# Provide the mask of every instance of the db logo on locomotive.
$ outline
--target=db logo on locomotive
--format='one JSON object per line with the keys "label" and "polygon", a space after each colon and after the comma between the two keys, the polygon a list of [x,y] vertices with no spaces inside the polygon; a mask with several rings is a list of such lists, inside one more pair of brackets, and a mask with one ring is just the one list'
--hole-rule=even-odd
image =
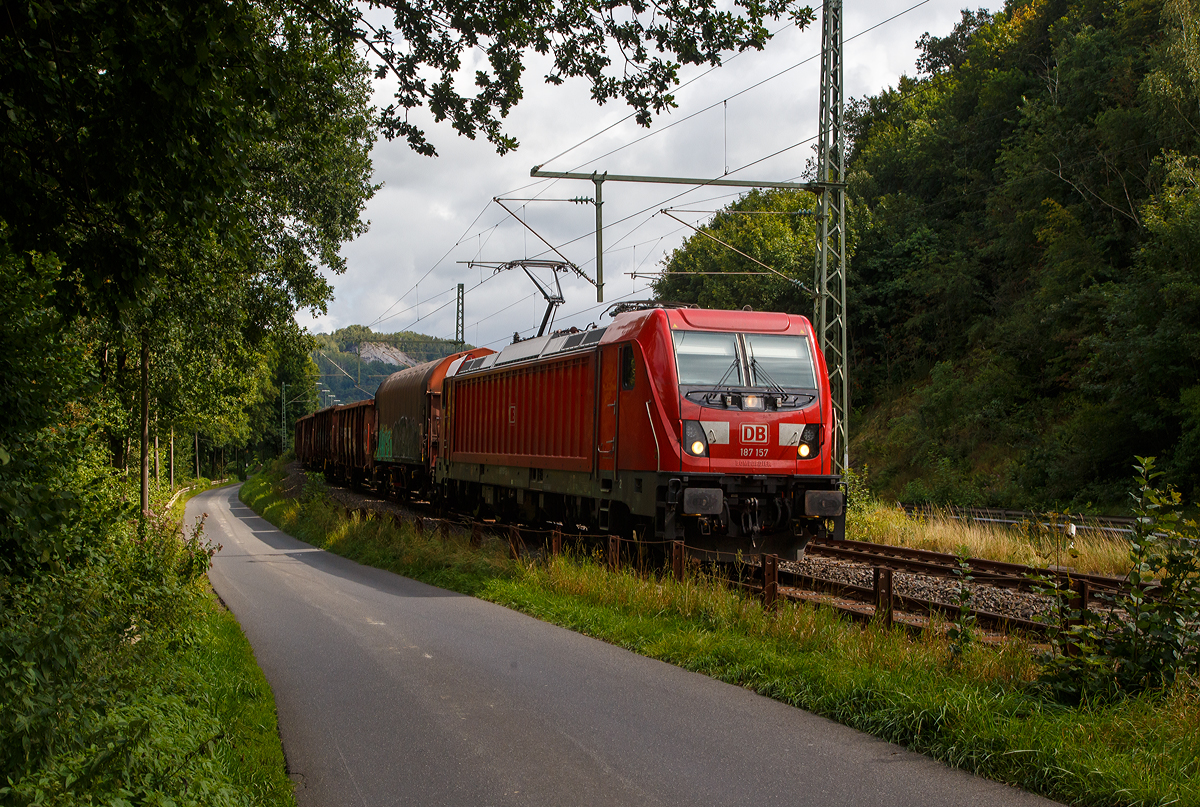
{"label": "db logo on locomotive", "polygon": [[747,423],[741,425],[741,443],[755,443],[764,444],[768,442],[768,426],[765,424],[753,424]]}

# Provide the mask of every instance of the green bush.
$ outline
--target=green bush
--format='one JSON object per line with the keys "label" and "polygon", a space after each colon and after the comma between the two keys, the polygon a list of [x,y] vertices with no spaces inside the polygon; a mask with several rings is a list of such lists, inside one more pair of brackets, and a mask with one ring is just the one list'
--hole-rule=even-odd
{"label": "green bush", "polygon": [[118,524],[83,564],[22,579],[2,578],[0,590],[0,764],[7,776],[0,785],[0,798],[11,804],[55,804],[126,801],[210,804],[236,803],[230,782],[213,770],[212,742],[221,734],[220,722],[191,694],[204,689],[179,659],[205,634],[205,612],[210,608],[205,577],[213,550],[204,540],[199,527],[183,535],[177,524],[153,519],[142,529],[129,520]]}
{"label": "green bush", "polygon": [[1115,598],[1104,615],[1086,609],[1073,615],[1080,624],[1055,636],[1053,655],[1047,661],[1042,680],[1063,700],[1074,701],[1092,698],[1105,699],[1169,687],[1181,673],[1200,674],[1200,528],[1194,520],[1184,520],[1180,515],[1181,497],[1177,490],[1156,488],[1155,482],[1163,473],[1154,470],[1155,458],[1137,458],[1135,491],[1131,494],[1136,521],[1130,547],[1129,594]]}

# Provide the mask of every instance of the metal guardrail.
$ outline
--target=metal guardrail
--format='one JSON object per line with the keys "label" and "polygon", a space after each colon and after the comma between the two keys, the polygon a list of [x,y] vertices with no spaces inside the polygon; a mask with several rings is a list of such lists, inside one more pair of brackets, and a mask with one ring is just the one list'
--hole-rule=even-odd
{"label": "metal guardrail", "polygon": [[1132,533],[1136,519],[1129,517],[1117,517],[1095,516],[1073,513],[1044,513],[996,508],[967,508],[963,507],[901,504],[902,508],[911,516],[936,517],[971,522],[1011,525],[1032,524],[1059,528],[1068,532],[1089,531],[1128,535]]}
{"label": "metal guardrail", "polygon": [[[194,484],[190,486],[182,488],[171,498],[165,506],[162,512],[164,518],[181,495],[197,487],[198,485]],[[229,477],[210,481],[210,485],[215,487],[228,481]]]}

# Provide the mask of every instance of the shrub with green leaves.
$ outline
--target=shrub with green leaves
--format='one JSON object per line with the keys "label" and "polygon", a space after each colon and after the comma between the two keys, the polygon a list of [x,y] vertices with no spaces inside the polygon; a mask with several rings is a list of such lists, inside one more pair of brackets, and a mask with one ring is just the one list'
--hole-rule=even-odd
{"label": "shrub with green leaves", "polygon": [[1182,673],[1200,674],[1200,524],[1182,517],[1180,492],[1168,487],[1160,490],[1155,483],[1163,474],[1155,469],[1154,458],[1136,458],[1136,490],[1131,494],[1136,521],[1130,543],[1131,570],[1127,577],[1131,593],[1113,599],[1109,610],[1102,614],[1084,609],[1072,613],[1078,624],[1054,636],[1053,656],[1047,659],[1042,681],[1064,700],[1104,699],[1168,687]]}
{"label": "shrub with green leaves", "polygon": [[213,770],[212,742],[222,731],[210,709],[189,694],[204,692],[187,664],[180,661],[194,644],[204,640],[206,610],[211,609],[204,578],[214,548],[203,539],[199,526],[186,536],[170,521],[153,519],[142,530],[130,520],[118,522],[100,541],[86,562],[26,578],[0,577],[0,765],[6,776],[0,783],[0,801],[13,804],[57,804],[174,799],[176,803],[230,804],[231,784]]}

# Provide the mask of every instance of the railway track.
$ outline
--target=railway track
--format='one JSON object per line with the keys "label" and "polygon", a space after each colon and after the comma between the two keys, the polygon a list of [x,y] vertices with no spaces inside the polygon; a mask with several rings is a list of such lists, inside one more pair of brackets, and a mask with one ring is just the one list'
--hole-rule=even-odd
{"label": "railway track", "polygon": [[1121,535],[1132,534],[1136,519],[1128,517],[1090,516],[1081,514],[1061,513],[1052,514],[993,508],[936,507],[926,505],[900,505],[909,516],[931,517],[987,524],[1000,524],[1009,526],[1034,525],[1065,531],[1089,531]]}
{"label": "railway track", "polygon": [[1091,596],[1095,598],[1127,592],[1128,586],[1123,578],[1081,573],[975,558],[964,559],[966,570],[959,567],[960,557],[950,554],[909,548],[847,540],[839,541],[826,541],[814,540],[807,547],[806,554],[838,558],[908,572],[943,577],[956,577],[968,572],[976,583],[984,583],[998,587],[1032,592],[1052,586],[1061,589],[1069,589],[1074,581],[1088,581]]}
{"label": "railway track", "polygon": [[[854,619],[868,621],[881,616],[916,633],[926,628],[934,618],[953,619],[958,615],[957,588],[964,580],[957,555],[849,540],[814,540],[807,545],[806,556],[856,565],[861,573],[873,577],[872,585],[863,585],[822,575],[805,573],[788,562],[776,562],[773,596],[817,603],[834,608]],[[975,558],[965,559],[972,586],[987,586],[1033,594],[1055,587],[1064,592],[1086,580],[1090,602],[1129,590],[1122,578],[1076,573]],[[522,530],[511,525],[474,524],[468,519],[446,518],[425,502],[382,500],[353,488],[330,485],[331,492],[348,511],[381,511],[403,521],[422,521],[431,530],[443,523],[455,529],[484,529],[504,539],[515,529],[530,536],[530,546],[541,542],[537,531]],[[984,607],[969,607],[965,609],[981,628],[1001,634],[1021,633],[1036,636],[1045,634],[1049,623]],[[892,574],[921,576],[939,580],[943,599],[893,591]],[[741,583],[767,598],[769,584],[764,578],[762,560],[750,559],[750,578]],[[746,562],[722,564],[729,568],[731,580],[738,575],[734,568],[740,565],[745,575]],[[615,551],[619,561],[621,540],[617,539]],[[1052,603],[1046,610],[1058,611],[1057,603]],[[596,534],[593,539],[607,538]]]}

